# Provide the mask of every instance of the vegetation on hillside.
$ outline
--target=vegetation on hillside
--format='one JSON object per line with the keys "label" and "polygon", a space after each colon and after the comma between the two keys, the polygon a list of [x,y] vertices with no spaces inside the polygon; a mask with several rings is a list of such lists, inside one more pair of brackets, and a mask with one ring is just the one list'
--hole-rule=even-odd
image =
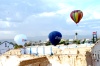
{"label": "vegetation on hillside", "polygon": [[[62,39],[59,43],[58,45],[62,44],[66,45],[73,44],[83,44],[87,41],[85,40],[87,39],[81,40],[76,39],[78,40],[69,41],[68,39],[66,40],[64,40]],[[0,42],[0,44],[2,44],[6,42],[13,45],[14,47],[14,49],[23,48],[23,46],[21,45],[16,44],[12,42],[4,41],[5,42]],[[29,43],[25,43],[24,46],[27,47],[25,46],[30,46],[33,45],[31,46],[36,45],[31,42],[27,42]],[[46,46],[51,45],[53,44],[49,41],[48,40],[45,44]],[[100,40],[100,38],[96,39],[99,40]],[[41,43],[41,41],[37,42],[40,43]],[[91,40],[93,40],[92,38]],[[36,43],[36,42],[35,41],[35,43]],[[42,42],[42,44],[43,44],[43,43]]]}
{"label": "vegetation on hillside", "polygon": [[14,47],[14,49],[23,48],[23,47],[24,46],[20,45],[15,44]]}

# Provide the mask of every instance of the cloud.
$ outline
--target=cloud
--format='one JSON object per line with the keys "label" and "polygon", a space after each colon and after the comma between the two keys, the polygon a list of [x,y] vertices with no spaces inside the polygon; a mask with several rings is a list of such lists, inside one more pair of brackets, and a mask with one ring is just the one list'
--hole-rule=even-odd
{"label": "cloud", "polygon": [[[0,39],[12,39],[16,36],[14,35],[17,35],[17,32],[13,31],[12,31],[2,30],[4,31],[0,31],[0,36],[1,38]],[[11,35],[11,36],[10,37],[10,35]]]}
{"label": "cloud", "polygon": [[[54,30],[60,31],[63,35],[67,35],[66,34],[70,35],[75,33],[76,31],[80,33],[79,34],[83,35],[85,30],[87,32],[86,34],[90,35],[92,31],[96,30],[99,31],[99,24],[100,19],[99,14],[100,16],[100,11],[99,6],[100,8],[99,1],[91,0],[86,1],[82,0],[81,1],[79,0],[47,0],[27,0],[23,1],[17,0],[10,0],[8,1],[6,0],[6,2],[4,1],[0,1],[0,20],[1,18],[0,22],[1,26],[0,27],[1,31],[3,30],[7,32],[3,33],[5,32],[1,32],[1,34],[6,35],[6,36],[11,33],[9,31],[13,32],[12,33],[12,35],[23,33],[29,36],[49,35],[48,34],[48,33]],[[71,10],[72,11],[77,9],[82,10],[83,14],[83,17],[78,25],[78,27],[70,17]]]}
{"label": "cloud", "polygon": [[48,16],[46,17],[51,16],[55,16],[56,13],[52,12],[44,12],[37,15],[41,16],[39,17]]}
{"label": "cloud", "polygon": [[[10,35],[12,36],[16,33],[14,32],[19,33],[16,31],[20,30],[20,27],[18,27],[22,24],[18,23],[12,22],[0,20],[0,26],[1,24],[0,29],[1,34],[2,36],[6,35],[4,36],[8,35],[9,36]],[[12,33],[11,34],[11,32],[12,32]]]}
{"label": "cloud", "polygon": [[72,18],[67,18],[66,21],[67,24],[73,24],[76,23],[72,20],[70,19]]}
{"label": "cloud", "polygon": [[100,9],[98,9],[100,6],[100,5],[94,5],[96,6],[93,5],[91,6],[90,6],[83,10],[84,16],[84,20],[99,19],[100,19],[99,14],[100,16],[100,11],[99,13]]}
{"label": "cloud", "polygon": [[15,32],[13,31],[0,31],[1,35],[2,33],[7,34],[13,34]]}
{"label": "cloud", "polygon": [[76,33],[76,32],[80,35],[91,35],[91,31],[92,33],[91,29],[90,31],[82,29],[78,29],[74,30],[71,32]]}
{"label": "cloud", "polygon": [[93,30],[94,29],[100,29],[100,26],[91,26]]}
{"label": "cloud", "polygon": [[86,27],[84,26],[80,26],[80,25],[77,27]]}
{"label": "cloud", "polygon": [[[41,13],[34,15],[29,16],[28,18],[24,20],[23,24],[22,24],[17,28],[21,28],[17,31],[20,31],[20,33],[23,32],[28,35],[29,35],[29,33],[34,36],[39,35],[46,35],[51,31],[55,30],[59,30],[59,27],[61,27],[65,25],[66,25],[66,24],[65,20],[61,19],[64,17],[54,14],[56,13],[49,12],[51,13],[48,12],[44,13],[46,12],[42,13]],[[23,27],[26,26],[28,27]]]}
{"label": "cloud", "polygon": [[0,21],[0,26],[1,24],[0,28],[9,28],[10,27],[10,23],[6,21]]}

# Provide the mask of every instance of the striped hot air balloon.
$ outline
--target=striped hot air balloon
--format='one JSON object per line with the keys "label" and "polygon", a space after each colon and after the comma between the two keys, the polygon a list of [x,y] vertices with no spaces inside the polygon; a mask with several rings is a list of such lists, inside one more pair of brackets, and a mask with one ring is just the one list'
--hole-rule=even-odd
{"label": "striped hot air balloon", "polygon": [[70,15],[71,18],[76,24],[79,23],[83,16],[83,12],[80,10],[75,10],[71,12]]}

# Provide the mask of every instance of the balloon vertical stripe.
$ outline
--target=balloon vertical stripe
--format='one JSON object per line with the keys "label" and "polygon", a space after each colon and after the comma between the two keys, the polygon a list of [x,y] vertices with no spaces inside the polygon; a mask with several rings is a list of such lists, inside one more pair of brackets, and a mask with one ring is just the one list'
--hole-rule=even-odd
{"label": "balloon vertical stripe", "polygon": [[74,19],[73,15],[74,16],[71,12],[72,15],[69,16],[73,19],[71,20],[75,20]]}
{"label": "balloon vertical stripe", "polygon": [[78,21],[78,13],[75,13],[75,17],[77,23]]}
{"label": "balloon vertical stripe", "polygon": [[73,19],[76,20],[75,18],[75,14],[73,12]]}
{"label": "balloon vertical stripe", "polygon": [[78,23],[80,21],[81,17],[80,11],[78,11],[79,15],[78,13]]}

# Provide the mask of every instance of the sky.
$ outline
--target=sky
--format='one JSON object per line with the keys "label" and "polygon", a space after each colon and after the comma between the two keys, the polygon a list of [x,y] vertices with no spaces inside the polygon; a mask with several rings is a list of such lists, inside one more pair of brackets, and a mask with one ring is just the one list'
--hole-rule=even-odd
{"label": "sky", "polygon": [[[0,39],[4,39],[13,38],[18,34],[24,34],[29,37],[44,36],[48,36],[48,34],[52,31],[58,31],[62,33],[62,35],[74,35],[76,31],[80,35],[91,35],[93,31],[97,31],[99,36],[100,34],[100,7],[99,0],[0,0]],[[74,10],[81,10],[83,13],[83,17],[78,25],[78,26],[74,23],[70,17],[70,12]]]}

